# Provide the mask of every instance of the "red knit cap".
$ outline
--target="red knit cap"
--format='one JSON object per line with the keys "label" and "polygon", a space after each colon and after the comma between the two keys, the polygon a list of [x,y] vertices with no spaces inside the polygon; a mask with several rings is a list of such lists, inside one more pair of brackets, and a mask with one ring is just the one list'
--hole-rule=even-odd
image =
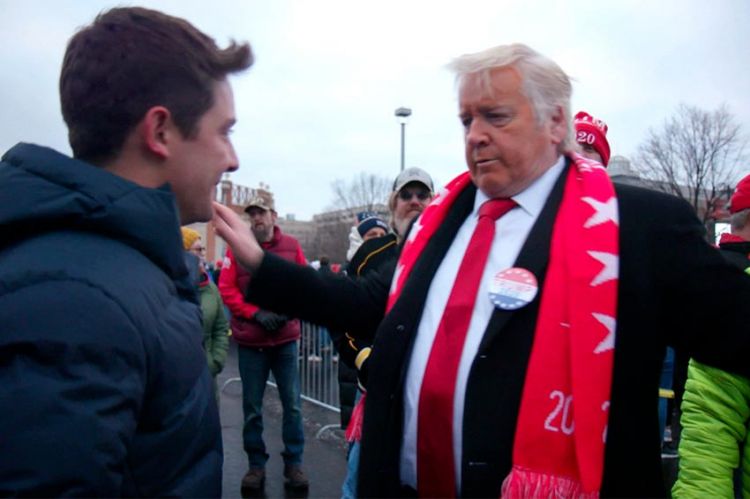
{"label": "red knit cap", "polygon": [[735,213],[750,208],[750,175],[747,175],[738,183],[734,192],[730,200],[730,213]]}
{"label": "red knit cap", "polygon": [[584,111],[579,111],[574,118],[574,124],[576,135],[576,141],[581,144],[590,145],[598,152],[602,159],[602,165],[607,166],[610,156],[610,147],[606,137],[608,126],[602,121],[593,117]]}

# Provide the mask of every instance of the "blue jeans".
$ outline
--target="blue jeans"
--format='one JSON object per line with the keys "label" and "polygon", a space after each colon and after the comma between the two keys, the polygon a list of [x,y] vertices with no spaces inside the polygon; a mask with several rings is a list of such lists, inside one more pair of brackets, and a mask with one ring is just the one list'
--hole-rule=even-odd
{"label": "blue jeans", "polygon": [[357,499],[357,490],[358,472],[360,452],[361,442],[357,441],[350,443],[347,459],[347,474],[344,482],[342,486],[342,499]]}
{"label": "blue jeans", "polygon": [[[354,442],[350,442],[347,458],[347,473],[342,488],[342,499],[357,499],[358,471],[359,466],[361,441],[356,441]],[[356,406],[361,398],[362,394],[358,389],[355,398],[354,405]]]}
{"label": "blue jeans", "polygon": [[298,370],[298,343],[294,341],[279,346],[259,348],[238,346],[238,362],[242,384],[244,421],[243,432],[244,449],[248,456],[250,468],[264,468],[268,456],[262,436],[263,429],[262,404],[266,383],[271,371],[276,382],[283,409],[282,436],[284,447],[282,454],[285,465],[301,465],[304,446],[304,437],[300,405],[300,382]]}

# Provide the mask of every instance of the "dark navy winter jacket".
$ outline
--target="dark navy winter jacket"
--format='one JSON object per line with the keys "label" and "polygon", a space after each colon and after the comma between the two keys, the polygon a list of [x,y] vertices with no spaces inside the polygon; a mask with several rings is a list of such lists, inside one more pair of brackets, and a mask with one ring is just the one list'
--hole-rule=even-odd
{"label": "dark navy winter jacket", "polygon": [[168,187],[149,190],[88,164],[35,145],[19,144],[7,152],[0,163],[0,424],[0,496],[13,495],[110,497],[115,496],[220,496],[221,490],[222,449],[218,414],[202,344],[199,306],[184,263],[176,204]]}

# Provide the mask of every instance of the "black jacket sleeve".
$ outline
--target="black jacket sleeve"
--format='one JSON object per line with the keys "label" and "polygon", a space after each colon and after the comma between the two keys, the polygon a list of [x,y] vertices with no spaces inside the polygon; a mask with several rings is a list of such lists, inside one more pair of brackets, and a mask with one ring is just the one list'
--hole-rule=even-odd
{"label": "black jacket sleeve", "polygon": [[[632,253],[641,257],[636,265],[623,265],[620,278],[633,284],[636,280],[640,284],[620,288],[634,289],[655,301],[660,311],[657,327],[663,331],[666,342],[685,354],[701,362],[750,377],[750,363],[746,362],[750,355],[750,278],[723,258],[718,250],[706,241],[704,229],[689,205],[685,201],[659,193],[640,196],[642,203],[628,205],[633,212],[622,214],[622,219],[636,220],[636,225],[626,237],[643,242],[640,250]],[[657,212],[660,223],[643,223],[644,218],[653,217]]]}
{"label": "black jacket sleeve", "polygon": [[261,265],[254,274],[245,295],[246,300],[266,309],[291,316],[335,330],[346,331],[357,336],[371,338],[384,315],[390,285],[395,265],[394,261],[362,279],[356,281],[340,275],[324,275],[309,267],[301,266],[266,252]]}
{"label": "black jacket sleeve", "polygon": [[676,231],[678,240],[671,257],[666,259],[671,263],[675,278],[670,280],[663,293],[670,309],[676,311],[673,318],[676,326],[670,329],[672,343],[703,363],[714,365],[746,376],[750,376],[750,329],[750,277],[736,267],[727,262],[716,249],[705,242],[702,231],[689,230],[685,227],[670,229]]}

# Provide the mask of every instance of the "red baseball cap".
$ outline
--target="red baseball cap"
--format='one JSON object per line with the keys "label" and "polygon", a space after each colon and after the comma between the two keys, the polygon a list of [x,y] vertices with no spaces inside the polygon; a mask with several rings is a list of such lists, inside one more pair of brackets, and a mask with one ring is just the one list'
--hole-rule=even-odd
{"label": "red baseball cap", "polygon": [[608,126],[602,121],[593,117],[584,111],[579,111],[574,118],[574,124],[576,135],[576,141],[581,144],[591,145],[601,156],[603,165],[607,166],[610,156],[610,146],[606,137]]}
{"label": "red baseball cap", "polygon": [[730,200],[730,208],[729,210],[731,214],[750,208],[750,175],[747,175],[738,183],[734,192]]}

